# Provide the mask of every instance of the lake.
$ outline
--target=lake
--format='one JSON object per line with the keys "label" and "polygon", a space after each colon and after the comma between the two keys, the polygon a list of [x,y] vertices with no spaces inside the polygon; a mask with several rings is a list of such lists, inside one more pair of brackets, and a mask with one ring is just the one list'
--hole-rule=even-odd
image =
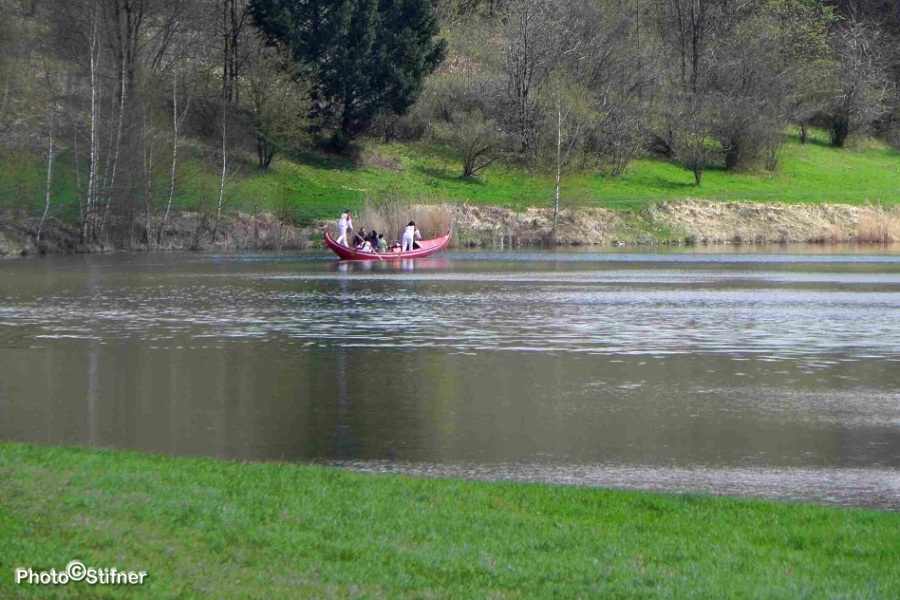
{"label": "lake", "polygon": [[239,460],[316,462],[367,471],[748,496],[900,510],[900,247],[763,247],[483,252],[455,251],[412,262],[340,263],[326,253],[262,254],[142,254],[66,256],[0,262],[0,439],[48,444],[84,445]]}

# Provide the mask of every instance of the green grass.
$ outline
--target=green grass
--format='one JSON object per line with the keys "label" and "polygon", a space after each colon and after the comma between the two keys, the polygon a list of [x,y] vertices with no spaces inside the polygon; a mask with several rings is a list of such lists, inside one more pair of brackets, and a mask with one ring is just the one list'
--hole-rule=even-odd
{"label": "green grass", "polygon": [[900,152],[886,147],[873,146],[864,151],[836,150],[814,139],[812,144],[802,147],[794,137],[785,145],[779,167],[775,173],[736,174],[717,169],[706,171],[701,187],[694,186],[693,174],[672,163],[644,160],[633,165],[624,176],[615,181],[598,179],[594,196],[609,195],[609,200],[617,206],[628,207],[645,202],[689,198],[717,200],[806,203],[832,203],[897,205],[900,188]]}
{"label": "green grass", "polygon": [[[360,209],[366,197],[389,194],[424,201],[445,201],[497,205],[519,210],[532,206],[550,206],[554,187],[552,174],[494,164],[474,178],[461,178],[459,162],[448,148],[426,144],[409,146],[368,141],[361,146],[362,160],[354,161],[309,152],[276,159],[269,171],[260,171],[249,157],[233,164],[225,194],[227,211],[277,211],[299,223],[333,217],[346,207]],[[811,143],[803,147],[796,136],[787,136],[777,171],[742,174],[711,168],[705,173],[702,187],[694,186],[693,174],[673,162],[645,159],[634,161],[621,177],[608,177],[593,171],[566,173],[563,180],[564,203],[576,206],[598,206],[621,210],[637,210],[651,203],[689,198],[739,201],[867,204],[892,206],[900,203],[900,151],[872,142],[860,150],[838,150],[828,146],[825,132],[813,132]],[[0,151],[0,210],[24,210],[30,215],[40,214],[43,204],[45,174],[40,154],[8,150]],[[219,187],[219,166],[201,159],[199,149],[185,145],[179,170],[175,208],[182,210],[213,210]],[[77,215],[78,194],[70,158],[64,153],[58,157],[54,190],[54,214],[70,221]],[[167,193],[167,173],[160,170],[157,197],[159,207]]]}
{"label": "green grass", "polygon": [[[0,446],[0,598],[101,598],[132,595],[144,598],[684,598],[811,598],[897,598],[900,583],[900,514],[692,496],[672,496],[510,483],[495,484],[356,474],[325,468],[278,463],[256,464],[143,455],[130,452],[39,447],[7,443]],[[149,571],[149,581],[140,589],[92,587],[81,583],[63,587],[15,586],[14,568],[61,569],[75,558],[89,566]]]}

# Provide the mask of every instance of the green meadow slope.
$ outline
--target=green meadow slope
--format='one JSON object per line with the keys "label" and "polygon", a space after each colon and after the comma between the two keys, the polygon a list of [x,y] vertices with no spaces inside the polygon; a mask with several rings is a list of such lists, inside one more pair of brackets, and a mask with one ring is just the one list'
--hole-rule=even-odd
{"label": "green meadow slope", "polygon": [[[367,196],[392,195],[415,201],[442,201],[499,206],[516,210],[552,205],[554,186],[553,174],[494,164],[474,178],[462,178],[460,165],[446,148],[424,145],[381,144],[369,141],[363,145],[356,161],[310,153],[278,158],[267,172],[257,169],[249,159],[234,164],[225,191],[227,211],[285,211],[300,222],[333,217],[345,207],[361,208]],[[590,170],[565,172],[563,179],[563,200],[566,205],[631,210],[658,202],[691,198],[736,201],[895,206],[900,203],[900,151],[873,142],[861,149],[836,150],[827,145],[824,133],[817,133],[809,145],[801,145],[796,136],[788,136],[776,172],[730,173],[715,168],[706,172],[702,186],[694,186],[693,175],[676,163],[649,159],[635,160],[621,177],[610,177]],[[43,208],[46,172],[39,156],[7,149],[0,154],[0,208],[36,216]],[[215,204],[219,184],[217,166],[202,161],[198,147],[179,167],[174,207],[183,210],[211,209]],[[54,174],[52,213],[65,221],[76,217],[79,194],[71,166],[63,155]],[[154,206],[158,211],[167,192],[167,173],[161,173]]]}
{"label": "green meadow slope", "polygon": [[[702,187],[695,186],[693,174],[672,162],[648,159],[636,160],[621,177],[612,177],[589,171],[565,173],[563,180],[563,203],[571,206],[634,210],[659,202],[692,198],[737,201],[894,206],[900,204],[900,151],[876,144],[857,150],[837,150],[828,146],[822,133],[803,147],[794,135],[787,138],[779,168],[773,173],[736,174],[713,168],[705,174]],[[371,143],[365,146],[358,162],[306,156],[297,161],[282,160],[274,164],[270,174],[242,177],[233,188],[234,198],[245,206],[254,199],[269,207],[285,201],[304,219],[331,218],[345,206],[360,208],[366,195],[395,195],[413,200],[436,201],[499,206],[519,211],[532,207],[551,206],[554,193],[554,174],[522,170],[502,165],[491,166],[475,178],[461,178],[459,163],[443,149],[430,146],[383,145]]]}
{"label": "green meadow slope", "polygon": [[[714,167],[706,172],[702,186],[695,186],[693,174],[674,162],[645,158],[634,161],[622,176],[612,177],[593,170],[570,170],[562,176],[562,207],[579,211],[561,231],[561,242],[574,243],[702,241],[896,241],[900,236],[900,151],[872,141],[852,150],[830,148],[824,133],[816,132],[808,145],[801,145],[797,136],[787,135],[776,172],[730,173]],[[256,167],[249,155],[232,160],[224,196],[223,248],[278,247],[304,247],[318,238],[313,225],[332,220],[346,207],[358,212],[372,199],[395,199],[416,204],[440,204],[455,210],[482,207],[474,222],[469,214],[454,214],[463,243],[491,244],[505,236],[525,244],[549,239],[546,212],[553,204],[554,180],[552,172],[495,164],[472,178],[462,178],[459,162],[447,147],[377,143],[370,140],[361,144],[355,160],[309,152],[279,157],[266,172]],[[27,237],[44,208],[46,172],[40,155],[8,149],[0,150],[0,253],[12,254],[27,246]],[[199,220],[215,214],[219,188],[219,166],[204,157],[204,147],[186,145],[178,172],[173,207],[176,215],[169,238],[175,248],[187,248],[199,228]],[[70,229],[78,220],[79,185],[69,156],[62,154],[54,170],[49,227],[70,228],[68,244],[58,244],[63,250],[75,247]],[[721,224],[710,204],[783,205],[791,211],[778,213],[778,228],[772,228],[773,216],[763,215],[761,224],[740,223],[748,209],[734,206]],[[140,224],[146,209],[142,192],[134,191],[128,202],[119,198],[118,216]],[[160,171],[151,206],[153,223],[160,222],[168,192],[168,174]],[[660,206],[701,202],[699,213],[694,204],[677,215],[665,215]],[[834,217],[832,205],[865,208],[869,213],[861,216],[850,211]],[[274,231],[280,223],[292,229],[288,237]],[[112,247],[128,247],[122,239]],[[189,215],[179,223],[177,215]],[[265,230],[260,238],[260,222]]]}

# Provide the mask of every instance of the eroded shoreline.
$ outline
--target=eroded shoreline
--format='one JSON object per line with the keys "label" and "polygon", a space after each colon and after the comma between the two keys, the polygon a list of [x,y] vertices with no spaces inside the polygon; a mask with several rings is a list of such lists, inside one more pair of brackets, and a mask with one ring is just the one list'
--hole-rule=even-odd
{"label": "eroded shoreline", "polygon": [[[520,212],[493,206],[464,204],[444,207],[451,214],[454,230],[453,247],[504,247],[553,245],[592,245],[717,244],[736,243],[759,244],[833,244],[840,243],[885,244],[900,241],[900,207],[859,206],[840,204],[818,205],[687,200],[652,204],[638,211],[625,211],[602,208],[582,208],[562,211],[554,231],[552,209],[530,208]],[[304,227],[282,222],[272,215],[239,213],[222,220],[215,242],[204,228],[207,220],[198,213],[182,213],[174,217],[161,242],[147,244],[139,228],[129,239],[112,239],[104,244],[81,244],[76,227],[54,221],[45,224],[41,241],[35,242],[36,219],[0,216],[0,256],[7,257],[52,254],[133,251],[199,251],[296,250],[322,247],[321,230],[329,222],[323,221]]]}

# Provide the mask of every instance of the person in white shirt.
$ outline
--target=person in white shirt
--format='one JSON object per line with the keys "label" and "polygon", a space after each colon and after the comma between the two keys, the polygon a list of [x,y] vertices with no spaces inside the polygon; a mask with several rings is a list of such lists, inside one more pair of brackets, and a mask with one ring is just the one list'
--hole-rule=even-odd
{"label": "person in white shirt", "polygon": [[336,241],[339,244],[348,245],[346,235],[348,230],[353,230],[353,227],[349,208],[341,215],[338,221],[339,236]]}
{"label": "person in white shirt", "polygon": [[421,239],[421,235],[415,225],[414,221],[410,221],[404,231],[402,239],[402,251],[413,250],[414,248],[414,239]]}

